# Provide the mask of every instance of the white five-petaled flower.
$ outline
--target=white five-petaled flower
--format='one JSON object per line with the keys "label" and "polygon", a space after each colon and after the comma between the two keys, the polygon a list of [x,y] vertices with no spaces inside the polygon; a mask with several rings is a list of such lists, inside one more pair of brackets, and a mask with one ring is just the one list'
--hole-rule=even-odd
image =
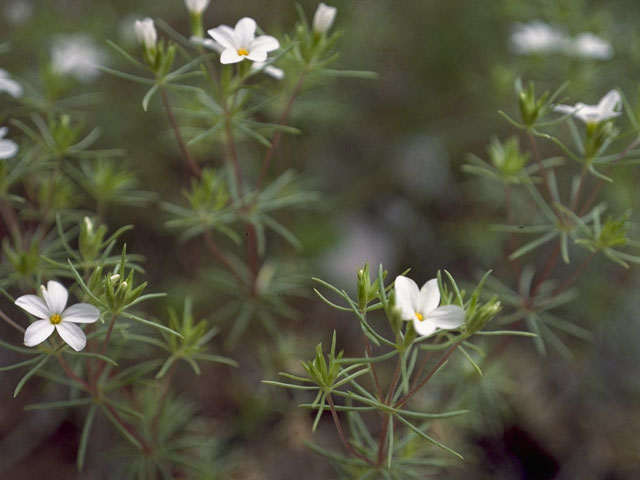
{"label": "white five-petaled flower", "polygon": [[[250,70],[257,71],[261,71],[274,78],[279,80],[285,77],[285,71],[266,62],[253,62]],[[204,38],[196,36],[193,36],[189,39],[195,44],[220,53],[224,51],[224,47],[216,41],[209,38]]]}
{"label": "white five-petaled flower", "polygon": [[151,50],[155,49],[157,42],[157,34],[154,23],[152,19],[147,17],[142,20],[136,20],[134,24],[134,32],[139,42],[147,49]]}
{"label": "white five-petaled flower", "polygon": [[570,42],[570,38],[559,30],[544,22],[538,20],[534,20],[526,24],[516,24],[510,39],[512,48],[517,54],[538,54],[562,52],[566,50]]}
{"label": "white five-petaled flower", "polygon": [[11,140],[2,138],[8,133],[8,127],[0,127],[0,159],[5,159],[12,158],[18,151],[18,147],[16,143]]}
{"label": "white five-petaled flower", "polygon": [[621,115],[621,112],[616,110],[621,103],[621,98],[620,93],[616,90],[610,90],[600,101],[597,105],[587,105],[580,102],[575,104],[575,106],[565,105],[555,105],[554,111],[565,114],[571,114],[587,124],[596,124],[601,122]]}
{"label": "white five-petaled flower", "polygon": [[257,26],[255,21],[247,16],[238,21],[233,29],[225,24],[212,29],[208,30],[208,34],[224,48],[221,54],[220,60],[222,64],[228,64],[241,62],[244,58],[256,62],[265,62],[267,58],[267,53],[279,48],[279,43],[277,39],[271,36],[263,35],[256,37],[255,33]]}
{"label": "white five-petaled flower", "polygon": [[9,74],[5,69],[0,68],[0,92],[5,92],[14,97],[14,98],[18,98],[22,95],[23,91],[22,87],[19,83],[12,79],[11,79]]}
{"label": "white five-petaled flower", "polygon": [[313,31],[317,33],[322,34],[326,33],[331,27],[334,21],[337,11],[336,7],[329,6],[323,3],[319,3],[314,14],[312,23],[312,27]]}
{"label": "white five-petaled flower", "polygon": [[56,39],[51,53],[53,70],[58,73],[71,76],[83,82],[89,82],[95,79],[100,73],[98,66],[105,62],[105,52],[95,45],[91,38],[83,34],[76,34],[74,35],[61,36]]}
{"label": "white five-petaled flower", "polygon": [[454,329],[464,324],[465,318],[464,309],[459,306],[453,305],[438,306],[440,302],[440,294],[436,278],[428,280],[420,290],[414,281],[404,276],[397,276],[394,283],[396,307],[404,321],[412,321],[415,330],[419,336],[428,336],[432,334],[438,329]]}
{"label": "white five-petaled flower", "polygon": [[204,10],[208,7],[210,0],[185,0],[185,4],[190,13],[197,15],[201,15]]}
{"label": "white five-petaled flower", "polygon": [[81,351],[86,345],[86,337],[84,333],[75,323],[93,323],[97,321],[100,315],[99,310],[92,305],[85,303],[76,304],[66,308],[68,297],[67,289],[61,284],[55,281],[48,281],[47,286],[41,285],[42,299],[35,295],[23,295],[15,300],[15,304],[39,319],[32,323],[25,331],[24,344],[29,347],[37,345],[44,341],[56,330],[62,339],[76,351]]}
{"label": "white five-petaled flower", "polygon": [[613,48],[609,42],[590,32],[585,32],[576,36],[570,47],[570,53],[575,56],[602,60],[610,59],[613,55]]}

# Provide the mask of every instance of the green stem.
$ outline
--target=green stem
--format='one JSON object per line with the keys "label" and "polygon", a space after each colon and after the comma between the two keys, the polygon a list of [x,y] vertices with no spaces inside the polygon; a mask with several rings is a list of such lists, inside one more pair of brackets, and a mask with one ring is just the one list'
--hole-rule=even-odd
{"label": "green stem", "polygon": [[190,153],[184,140],[172,110],[167,92],[165,88],[161,86],[160,90],[163,106],[169,122],[172,128],[182,154],[188,166],[197,177],[201,177],[202,171]]}

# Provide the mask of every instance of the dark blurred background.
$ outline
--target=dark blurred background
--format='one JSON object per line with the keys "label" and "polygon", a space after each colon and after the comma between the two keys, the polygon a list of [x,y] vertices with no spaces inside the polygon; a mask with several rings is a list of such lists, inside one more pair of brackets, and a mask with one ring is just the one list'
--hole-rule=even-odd
{"label": "dark blurred background", "polygon": [[[537,91],[554,90],[569,79],[563,103],[596,103],[610,88],[619,87],[635,102],[640,72],[640,3],[633,1],[543,0],[377,0],[332,1],[339,11],[334,28],[343,29],[338,67],[378,72],[377,80],[343,79],[302,95],[289,121],[304,133],[284,140],[279,161],[306,174],[323,194],[322,206],[293,225],[304,246],[308,272],[353,291],[356,271],[364,262],[383,263],[393,276],[410,266],[415,280],[432,278],[443,267],[460,279],[473,281],[479,272],[493,268],[509,283],[504,257],[505,238],[487,227],[500,221],[501,197],[485,184],[460,171],[468,151],[484,158],[491,135],[503,138],[516,132],[496,111],[517,115],[514,80],[535,81]],[[442,429],[465,453],[466,461],[446,470],[440,478],[503,479],[634,480],[640,476],[640,330],[637,275],[601,260],[594,262],[578,284],[580,293],[564,316],[595,333],[594,343],[565,339],[575,356],[568,360],[552,352],[541,358],[526,339],[512,340],[503,356],[509,363],[488,369],[480,380],[468,372],[470,419]],[[245,338],[230,355],[240,363],[239,369],[208,367],[199,378],[184,374],[178,384],[220,433],[221,478],[254,479],[338,478],[325,461],[302,446],[307,439],[339,449],[329,417],[312,436],[309,415],[293,406],[311,399],[266,387],[259,382],[283,370],[299,370],[299,359],[308,359],[316,342],[328,342],[333,328],[338,330],[340,347],[357,356],[360,347],[359,330],[352,317],[333,312],[311,296],[309,286],[306,300],[294,300],[298,321],[283,320],[279,339]],[[98,62],[114,68],[127,68],[104,40],[110,39],[132,54],[139,49],[132,34],[133,20],[147,16],[161,19],[186,36],[189,21],[182,1],[123,1],[3,0],[0,6],[0,41],[11,47],[0,56],[0,65],[33,90],[42,90],[40,72],[70,37],[92,50]],[[125,148],[127,166],[135,170],[141,189],[162,193],[162,199],[178,201],[189,181],[157,101],[142,112],[143,87],[96,71],[69,81],[70,94],[88,93],[70,107],[88,127],[101,126],[100,148]],[[11,396],[19,374],[7,372],[0,383],[0,478],[104,478],[101,452],[90,448],[89,469],[78,475],[74,465],[81,418],[73,412],[22,412],[22,407],[41,396],[37,381],[14,401]],[[205,300],[211,287],[196,276],[203,252],[180,245],[164,227],[161,207],[153,203],[144,208],[109,209],[106,220],[112,230],[128,222],[137,226],[126,238],[130,251],[146,255],[145,268],[153,291],[171,291],[176,298],[188,291],[195,296],[201,318],[209,315]],[[540,20],[573,35],[590,31],[610,43],[613,54],[607,60],[560,54],[517,54],[510,39],[519,24]],[[281,38],[298,19],[292,0],[262,2],[213,0],[205,14],[205,28],[234,23],[242,16],[252,16],[267,33]],[[637,170],[625,167],[605,195],[613,208],[638,207]],[[109,425],[97,425],[96,446],[107,440]],[[311,17],[317,3],[303,0],[302,8]],[[545,144],[543,154],[558,154]],[[483,388],[501,396],[482,395]],[[1,334],[14,335],[1,325]]]}

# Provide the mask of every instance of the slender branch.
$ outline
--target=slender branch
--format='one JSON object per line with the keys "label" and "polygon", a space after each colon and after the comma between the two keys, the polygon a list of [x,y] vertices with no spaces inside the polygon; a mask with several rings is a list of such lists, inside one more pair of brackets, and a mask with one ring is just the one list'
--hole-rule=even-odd
{"label": "slender branch", "polygon": [[[105,339],[101,348],[101,353],[103,356],[106,352],[110,339],[116,319],[116,315],[112,315],[112,317],[106,334]],[[94,377],[94,382],[96,382],[102,373],[106,365],[106,361],[101,359],[100,362],[101,362],[96,371]]]}
{"label": "slender branch", "polygon": [[19,222],[15,212],[11,205],[3,199],[0,199],[0,213],[8,229],[9,233],[17,235],[19,239],[21,235],[19,226]]}
{"label": "slender branch", "polygon": [[[514,222],[513,208],[512,201],[512,189],[510,183],[505,186],[505,199],[507,214],[507,221],[511,226]],[[511,266],[513,273],[516,278],[520,278],[521,270],[520,262],[519,258],[515,258],[508,261],[510,266]],[[514,232],[510,232],[509,237],[509,248],[511,252],[515,252],[518,246]]]}
{"label": "slender branch", "polygon": [[561,241],[559,240],[551,254],[548,258],[542,272],[538,277],[530,291],[529,298],[535,297],[540,286],[550,275],[557,263],[558,258],[561,250]]}
{"label": "slender branch", "polygon": [[534,158],[542,174],[545,187],[548,194],[549,199],[557,202],[558,200],[554,195],[551,189],[546,169],[543,164],[537,142],[531,131],[527,129],[527,134],[532,150]]}
{"label": "slender branch", "polygon": [[244,280],[242,276],[230,261],[218,247],[215,243],[211,234],[207,229],[204,234],[205,243],[207,247],[222,264],[237,278],[240,284],[245,284]]}
{"label": "slender branch", "polygon": [[576,270],[572,273],[570,277],[565,280],[553,293],[553,297],[563,292],[571,286],[579,277],[591,261],[595,255],[595,252],[591,252],[581,263]]}
{"label": "slender branch", "polygon": [[345,434],[334,404],[331,393],[327,393],[327,400],[338,435],[341,440],[344,447],[349,454],[360,459],[364,461],[371,466],[375,466],[373,462],[369,459],[360,453],[355,450],[351,444],[347,439]]}
{"label": "slender branch", "polygon": [[140,433],[127,422],[121,418],[119,414],[115,408],[105,401],[103,404],[106,409],[110,412],[113,417],[132,437],[136,439],[142,448],[145,453],[149,453],[153,450],[152,446],[147,443]]}
{"label": "slender branch", "polygon": [[[604,179],[599,179],[598,183],[588,198],[585,203],[580,209],[578,215],[581,216],[585,214],[588,210],[597,197],[598,194],[604,184]],[[632,150],[640,144],[640,136],[633,141],[613,160],[612,164],[617,162],[625,158],[629,153]],[[608,176],[613,169],[613,165],[611,165],[607,170],[606,175]]]}
{"label": "slender branch", "polygon": [[[378,465],[381,465],[384,459],[385,449],[388,430],[390,413],[386,413],[383,415],[382,426],[378,442],[378,457],[377,459]],[[399,355],[397,360],[395,369],[389,387],[384,404],[389,405],[392,403],[394,393],[400,377],[402,361],[401,355]]]}
{"label": "slender branch", "polygon": [[[370,363],[371,371],[373,378],[377,396],[380,401],[384,400],[378,377],[375,363]],[[363,334],[363,338],[365,347],[365,350],[368,357],[372,357],[373,355],[371,344],[367,336]],[[366,313],[363,314],[366,315]]]}
{"label": "slender branch", "polygon": [[88,393],[95,397],[96,393],[95,389],[86,381],[77,375],[69,366],[66,361],[61,354],[57,354],[56,357],[58,361],[69,378],[75,381],[81,385]]}
{"label": "slender branch", "polygon": [[443,355],[440,359],[423,379],[414,387],[402,398],[394,405],[394,408],[400,408],[418,391],[432,378],[447,360],[451,355],[458,347],[462,343],[463,339],[461,339],[453,344]]}
{"label": "slender branch", "polygon": [[173,130],[180,149],[185,160],[188,166],[197,177],[201,177],[202,171],[190,153],[184,140],[172,110],[166,89],[164,87],[160,88],[162,101],[168,120]]}
{"label": "slender branch", "polygon": [[229,155],[234,172],[238,193],[241,198],[244,194],[244,191],[242,174],[239,163],[239,158],[235,142],[231,128],[230,119],[226,117],[225,122],[225,132],[227,140],[227,147]]}
{"label": "slender branch", "polygon": [[[278,129],[274,132],[270,145],[265,154],[262,164],[257,183],[257,190],[259,190],[269,169],[274,152],[278,148],[282,134],[282,130]],[[286,105],[278,121],[278,125],[284,125],[286,122],[290,113],[295,99],[300,92],[307,73],[305,69],[301,74],[291,95],[288,100]]]}
{"label": "slender branch", "polygon": [[2,311],[0,309],[0,319],[4,320],[8,324],[22,333],[26,332],[25,331],[25,328],[24,328],[18,324],[9,317]]}

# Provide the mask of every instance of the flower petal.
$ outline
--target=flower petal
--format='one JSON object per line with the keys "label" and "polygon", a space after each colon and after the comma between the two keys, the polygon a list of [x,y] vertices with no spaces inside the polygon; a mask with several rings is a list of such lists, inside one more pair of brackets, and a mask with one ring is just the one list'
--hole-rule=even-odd
{"label": "flower petal", "polygon": [[263,35],[256,38],[249,43],[248,47],[251,52],[255,50],[263,51],[268,52],[278,49],[280,46],[279,41],[274,37],[266,35]]}
{"label": "flower petal", "polygon": [[436,279],[431,279],[423,285],[423,286],[420,290],[418,298],[417,310],[426,317],[430,312],[438,307],[440,300],[440,293]]}
{"label": "flower petal", "polygon": [[413,322],[413,326],[418,335],[422,337],[430,336],[435,332],[437,328],[435,324],[429,320],[425,320],[421,321],[414,317]]}
{"label": "flower petal", "polygon": [[415,319],[415,316],[419,292],[417,284],[412,280],[404,276],[397,276],[394,283],[396,308],[399,309],[402,319],[407,321]]}
{"label": "flower petal", "polygon": [[601,114],[610,114],[615,112],[617,105],[621,104],[621,97],[620,93],[616,90],[612,89],[601,99],[598,105],[598,109]]}
{"label": "flower petal", "polygon": [[257,27],[256,23],[253,19],[248,17],[244,17],[237,22],[235,26],[234,31],[235,37],[239,43],[238,47],[248,48],[249,44],[254,40],[255,36],[256,27]]}
{"label": "flower petal", "polygon": [[55,326],[58,333],[63,340],[76,351],[81,351],[86,345],[86,337],[83,331],[79,327],[72,323],[68,323],[63,321],[63,322]]}
{"label": "flower petal", "polygon": [[553,110],[560,113],[565,114],[571,114],[575,112],[577,107],[568,105],[560,104],[561,105],[556,105]]}
{"label": "flower petal", "polygon": [[71,306],[64,311],[61,316],[63,322],[83,323],[94,323],[99,319],[100,311],[95,306],[85,303],[80,303]]}
{"label": "flower petal", "polygon": [[222,53],[220,57],[220,62],[223,64],[228,64],[241,62],[245,57],[238,54],[236,50],[231,48],[226,48]]}
{"label": "flower petal", "polygon": [[430,312],[428,317],[428,321],[437,327],[443,329],[454,329],[464,324],[465,320],[465,310],[459,306],[453,305],[444,305],[446,306],[441,306]]}
{"label": "flower petal", "polygon": [[56,313],[60,314],[64,311],[68,298],[68,293],[66,288],[58,282],[54,281],[49,281],[46,288],[41,288],[44,300],[50,310],[51,314]]}
{"label": "flower petal", "polygon": [[222,25],[215,28],[209,29],[207,32],[213,39],[226,48],[237,50],[239,46],[233,29],[226,25]]}
{"label": "flower petal", "polygon": [[18,151],[18,145],[11,140],[0,140],[0,159],[6,159],[14,157]]}
{"label": "flower petal", "polygon": [[34,295],[24,295],[19,297],[15,300],[15,304],[29,313],[35,316],[40,319],[43,319],[48,321],[51,314],[48,307],[41,298]]}
{"label": "flower petal", "polygon": [[53,324],[48,320],[39,320],[31,324],[26,330],[24,334],[24,345],[31,347],[37,345],[41,343],[49,337],[53,332],[55,328]]}
{"label": "flower petal", "polygon": [[262,63],[266,61],[267,57],[267,52],[262,50],[253,50],[249,52],[249,53],[246,57],[246,58],[255,62],[257,62]]}

